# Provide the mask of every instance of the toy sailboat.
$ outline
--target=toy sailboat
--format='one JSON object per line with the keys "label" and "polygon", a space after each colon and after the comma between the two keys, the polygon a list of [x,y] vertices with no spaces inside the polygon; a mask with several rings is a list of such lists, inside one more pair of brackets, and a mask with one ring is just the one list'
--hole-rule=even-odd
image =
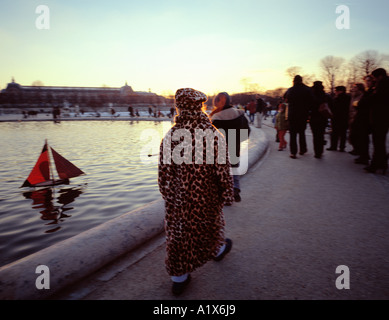
{"label": "toy sailboat", "polygon": [[[68,184],[70,178],[76,177],[85,173],[77,167],[58,153],[52,148],[48,144],[47,140],[45,140],[45,144],[41,153],[35,165],[30,174],[21,187],[37,187],[52,186],[62,184]],[[50,160],[50,152],[55,164],[55,168],[59,179],[54,176],[53,167]]]}

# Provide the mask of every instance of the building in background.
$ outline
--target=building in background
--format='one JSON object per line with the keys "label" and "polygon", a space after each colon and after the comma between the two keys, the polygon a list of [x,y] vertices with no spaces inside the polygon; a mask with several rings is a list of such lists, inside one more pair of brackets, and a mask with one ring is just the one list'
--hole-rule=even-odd
{"label": "building in background", "polygon": [[12,82],[7,85],[7,87],[0,92],[0,108],[14,108],[29,109],[36,108],[41,109],[57,107],[61,108],[68,107],[77,107],[86,110],[91,109],[95,111],[104,108],[110,107],[127,109],[129,105],[142,106],[154,105],[163,107],[167,105],[167,100],[163,97],[151,92],[139,92],[135,91],[126,83],[122,88],[100,87],[66,87],[44,86],[24,86],[17,83],[12,78]]}

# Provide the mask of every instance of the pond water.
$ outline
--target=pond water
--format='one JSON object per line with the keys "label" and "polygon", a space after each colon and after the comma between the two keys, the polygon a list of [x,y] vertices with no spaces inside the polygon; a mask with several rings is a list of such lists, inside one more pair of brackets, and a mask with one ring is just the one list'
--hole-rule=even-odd
{"label": "pond water", "polygon": [[[87,230],[160,198],[157,182],[158,157],[148,157],[148,154],[158,154],[160,141],[172,125],[171,121],[78,121],[80,122],[66,121],[60,123],[46,122],[16,122],[0,123],[0,266],[7,264]],[[55,150],[82,170],[86,174],[72,179],[69,184],[45,188],[20,188],[32,169],[41,152],[45,139]]]}

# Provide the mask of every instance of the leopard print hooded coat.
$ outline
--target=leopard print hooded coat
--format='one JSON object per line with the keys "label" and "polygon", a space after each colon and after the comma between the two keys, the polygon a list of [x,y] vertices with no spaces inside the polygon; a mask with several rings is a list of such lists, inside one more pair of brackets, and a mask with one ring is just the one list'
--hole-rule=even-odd
{"label": "leopard print hooded coat", "polygon": [[[160,151],[158,183],[160,191],[165,202],[166,213],[165,218],[166,244],[166,257],[165,262],[167,271],[170,276],[180,276],[193,271],[215,257],[221,246],[225,243],[224,230],[225,223],[222,209],[225,204],[231,204],[233,200],[233,185],[228,154],[221,146],[226,148],[224,136],[212,125],[208,115],[203,112],[202,107],[207,98],[203,93],[189,88],[178,90],[176,94],[176,103],[178,114],[175,119],[175,124],[166,135],[161,144]],[[200,143],[202,151],[195,147],[199,139],[195,133],[199,130],[207,130],[214,135],[212,143],[207,145],[205,139]],[[211,153],[214,164],[208,164],[210,159],[205,157]],[[192,148],[193,152],[186,152]],[[179,138],[174,138],[177,133]],[[218,158],[223,153],[224,157]],[[201,164],[197,159],[202,159]]]}

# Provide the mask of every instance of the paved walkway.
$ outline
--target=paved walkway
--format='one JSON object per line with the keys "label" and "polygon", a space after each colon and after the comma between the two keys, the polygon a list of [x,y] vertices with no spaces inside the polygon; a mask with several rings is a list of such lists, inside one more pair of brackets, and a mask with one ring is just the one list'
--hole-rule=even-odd
{"label": "paved walkway", "polygon": [[[221,262],[210,262],[192,274],[192,282],[179,300],[205,300],[318,299],[389,299],[389,174],[385,176],[365,173],[362,166],[353,163],[353,157],[346,153],[326,151],[322,159],[313,158],[312,138],[308,131],[308,153],[295,160],[289,158],[289,151],[279,152],[271,122],[267,119],[263,128],[271,142],[267,156],[242,179],[242,202],[225,209],[226,233],[234,242],[233,251]],[[139,251],[131,254],[55,298],[60,299],[132,299],[164,300],[177,299],[171,295],[171,283],[164,266],[165,247],[163,234]],[[348,266],[350,274],[350,289],[338,290],[335,282],[340,275],[336,273],[336,268],[341,265]]]}

